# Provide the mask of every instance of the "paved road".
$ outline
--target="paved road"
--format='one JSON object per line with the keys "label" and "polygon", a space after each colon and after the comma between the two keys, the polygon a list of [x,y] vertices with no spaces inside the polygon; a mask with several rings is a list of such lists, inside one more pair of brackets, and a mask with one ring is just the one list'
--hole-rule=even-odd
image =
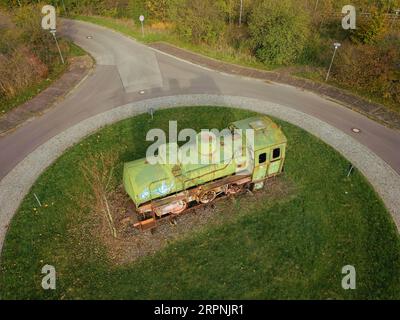
{"label": "paved road", "polygon": [[[71,126],[89,117],[127,103],[151,98],[174,95],[204,93],[255,98],[289,107],[311,115],[351,135],[387,162],[396,172],[400,174],[400,158],[399,153],[400,133],[385,127],[361,115],[335,103],[313,94],[289,86],[222,74],[190,64],[153,50],[105,28],[82,22],[72,21],[64,21],[63,33],[92,54],[97,60],[97,66],[87,80],[61,103],[45,114],[24,125],[9,135],[0,138],[0,178],[4,177],[16,164],[40,145]],[[361,134],[353,134],[351,129],[355,127],[361,129]],[[145,94],[139,94],[142,89]]]}

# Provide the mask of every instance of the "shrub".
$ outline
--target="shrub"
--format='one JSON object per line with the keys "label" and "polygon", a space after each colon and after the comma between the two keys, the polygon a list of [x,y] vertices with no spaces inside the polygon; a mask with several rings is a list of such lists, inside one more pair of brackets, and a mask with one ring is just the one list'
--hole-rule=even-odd
{"label": "shrub", "polygon": [[312,33],[307,41],[297,62],[303,65],[309,65],[319,67],[325,67],[330,61],[332,54],[330,50],[332,47],[332,41],[320,37],[318,33]]}
{"label": "shrub", "polygon": [[24,46],[20,46],[7,55],[0,54],[0,97],[8,99],[18,94],[18,92],[26,87],[31,85],[37,81],[37,79],[42,79],[47,76],[48,68],[32,53]]}
{"label": "shrub", "polygon": [[335,80],[349,87],[373,94],[385,99],[388,99],[400,105],[400,52],[398,46],[393,45],[389,47],[384,46],[360,45],[357,46],[345,44],[338,53],[337,59],[332,70],[332,75]]}
{"label": "shrub", "polygon": [[382,39],[387,32],[388,22],[382,12],[372,8],[371,13],[371,17],[358,19],[357,22],[357,28],[351,32],[350,38],[353,43],[360,44],[373,44]]}
{"label": "shrub", "polygon": [[171,2],[171,0],[146,0],[145,3],[145,8],[149,15],[149,19],[153,21],[166,22],[167,22],[169,17],[168,14],[168,9]]}
{"label": "shrub", "polygon": [[282,65],[289,64],[296,61],[304,48],[306,44],[310,31],[310,18],[305,11],[299,9],[295,2],[288,0],[275,1],[273,0],[259,0],[254,6],[250,16],[249,29],[253,50],[258,59],[267,64]]}
{"label": "shrub", "polygon": [[[129,15],[129,9],[130,3],[136,2],[135,4],[144,2],[144,0],[79,0],[63,0],[66,10],[68,14],[98,15],[113,17],[125,17]],[[49,2],[54,5],[59,7],[63,7],[61,0],[54,0]]]}
{"label": "shrub", "polygon": [[244,25],[243,24],[240,28],[238,25],[231,25],[227,27],[226,32],[226,39],[227,43],[235,49],[241,49],[241,48],[245,49],[250,48],[249,39],[248,28]]}
{"label": "shrub", "polygon": [[213,0],[182,0],[179,10],[175,11],[176,17],[176,30],[180,36],[187,40],[197,43],[203,42],[211,44],[216,42],[224,33],[225,26],[223,13]]}
{"label": "shrub", "polygon": [[[58,52],[51,34],[41,28],[41,5],[32,5],[30,6],[18,7],[12,11],[12,15],[4,14],[6,22],[3,28],[0,28],[0,100],[12,98],[20,93],[24,89],[45,79],[55,66],[60,63]],[[60,41],[60,46],[63,51],[67,45],[62,41]]]}
{"label": "shrub", "polygon": [[[45,64],[49,65],[55,62],[58,57],[58,52],[54,44],[54,40],[50,32],[46,31],[41,28],[41,21],[42,17],[40,5],[34,5],[32,6],[24,6],[15,10],[12,19],[21,34],[20,38],[21,42],[29,48]],[[60,20],[57,21],[58,27],[60,24]]]}

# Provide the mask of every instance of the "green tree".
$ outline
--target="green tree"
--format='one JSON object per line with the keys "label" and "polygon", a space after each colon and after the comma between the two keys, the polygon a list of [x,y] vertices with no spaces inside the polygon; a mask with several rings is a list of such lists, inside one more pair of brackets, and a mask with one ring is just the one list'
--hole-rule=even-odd
{"label": "green tree", "polygon": [[293,1],[289,0],[282,0],[278,1],[270,0],[258,0],[255,4],[251,13],[249,24],[249,29],[253,50],[258,59],[267,64],[282,65],[289,64],[296,61],[299,57],[307,42],[310,31],[310,18],[304,9]]}

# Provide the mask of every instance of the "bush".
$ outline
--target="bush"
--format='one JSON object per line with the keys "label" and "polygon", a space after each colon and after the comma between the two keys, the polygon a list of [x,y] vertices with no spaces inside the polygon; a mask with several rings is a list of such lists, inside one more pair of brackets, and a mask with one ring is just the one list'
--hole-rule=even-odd
{"label": "bush", "polygon": [[300,10],[297,4],[290,0],[282,0],[278,1],[270,0],[259,0],[254,6],[250,16],[249,29],[253,50],[258,59],[266,64],[281,65],[286,65],[296,61],[304,48],[310,33],[310,18],[304,10]]}
{"label": "bush", "polygon": [[[57,56],[58,54],[57,50],[54,45],[54,41],[50,32],[46,31],[41,28],[41,21],[42,17],[41,10],[41,6],[37,5],[32,6],[25,6],[15,10],[12,19],[20,33],[20,41],[39,57],[42,62],[46,64],[51,64]],[[56,23],[59,24],[60,20]]]}
{"label": "bush", "polygon": [[[131,2],[138,2],[143,3],[144,0],[103,0],[63,0],[67,13],[74,15],[76,14],[81,15],[99,15],[117,18],[124,17],[128,16],[128,8]],[[64,10],[62,2],[59,0],[51,0],[50,3],[55,6],[60,8],[61,12]]]}
{"label": "bush", "polygon": [[184,0],[180,2],[179,10],[175,10],[176,20],[176,32],[184,39],[198,43],[202,42],[210,44],[215,43],[223,35],[225,28],[224,16],[223,13],[214,0]]}
{"label": "bush", "polygon": [[171,0],[146,0],[144,5],[151,21],[163,22],[167,22],[169,17],[168,15],[168,11]]}
{"label": "bush", "polygon": [[[44,31],[41,27],[41,5],[26,6],[20,7],[13,10],[11,15],[4,15],[6,21],[4,28],[0,28],[0,100],[12,98],[28,87],[38,83],[47,77],[50,71],[60,63],[58,51],[54,43],[54,39],[48,31]],[[61,50],[65,49],[66,44],[60,41]]]}
{"label": "bush", "polygon": [[231,25],[227,27],[225,35],[226,35],[226,39],[227,43],[235,49],[237,50],[240,49],[247,49],[251,47],[249,43],[249,39],[248,28],[244,25],[243,24],[240,28],[238,25]]}
{"label": "bush", "polygon": [[31,85],[37,81],[37,79],[42,79],[48,75],[48,68],[33,54],[25,47],[21,46],[6,55],[0,54],[0,98],[11,98],[18,94],[20,90],[22,90],[26,87]]}
{"label": "bush", "polygon": [[384,99],[388,99],[400,105],[400,52],[398,46],[393,45],[389,47],[382,46],[362,45],[356,46],[347,44],[339,51],[337,59],[332,70],[332,75],[334,79],[350,88],[356,89],[376,95]]}
{"label": "bush", "polygon": [[333,47],[331,41],[327,39],[320,37],[318,33],[312,33],[306,43],[302,52],[297,62],[303,65],[309,65],[319,67],[325,67],[329,64],[332,54],[331,50],[329,50]]}
{"label": "bush", "polygon": [[371,17],[359,19],[357,21],[357,28],[353,31],[352,29],[351,33],[350,38],[353,43],[360,44],[374,44],[378,41],[381,40],[388,31],[388,22],[382,12],[375,9],[371,10]]}
{"label": "bush", "polygon": [[147,18],[149,15],[147,10],[145,6],[144,0],[129,0],[128,2],[127,11],[125,15],[126,17],[131,18],[132,18],[135,23],[139,23],[138,20],[140,16],[140,15],[144,15]]}

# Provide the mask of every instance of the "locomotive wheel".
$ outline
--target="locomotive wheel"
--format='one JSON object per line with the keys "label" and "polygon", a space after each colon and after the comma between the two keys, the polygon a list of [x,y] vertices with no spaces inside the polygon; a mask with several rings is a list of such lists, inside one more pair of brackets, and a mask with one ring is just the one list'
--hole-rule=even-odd
{"label": "locomotive wheel", "polygon": [[204,192],[200,195],[199,200],[200,203],[205,204],[212,202],[216,197],[216,192],[212,190]]}
{"label": "locomotive wheel", "polygon": [[228,185],[227,194],[230,194],[231,195],[240,193],[242,191],[243,187],[242,185],[233,184],[229,184],[231,185]]}
{"label": "locomotive wheel", "polygon": [[175,208],[174,209],[171,213],[177,215],[181,214],[182,212],[186,210],[188,205],[186,201],[182,200],[183,201],[179,201],[179,206],[178,206]]}

